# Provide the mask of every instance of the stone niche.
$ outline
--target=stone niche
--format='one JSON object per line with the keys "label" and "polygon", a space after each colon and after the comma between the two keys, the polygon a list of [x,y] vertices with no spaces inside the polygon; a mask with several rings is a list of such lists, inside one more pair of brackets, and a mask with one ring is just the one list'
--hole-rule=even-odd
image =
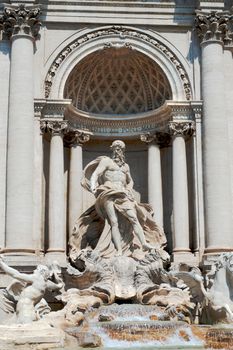
{"label": "stone niche", "polygon": [[148,57],[137,51],[126,47],[121,48],[113,47],[110,46],[91,54],[74,67],[67,81],[64,93],[64,97],[72,100],[73,105],[78,109],[86,112],[98,114],[106,114],[110,117],[116,115],[121,115],[123,118],[130,114],[136,114],[145,112],[156,109],[162,105],[167,100],[171,99],[171,90],[168,81],[161,68],[153,61]]}

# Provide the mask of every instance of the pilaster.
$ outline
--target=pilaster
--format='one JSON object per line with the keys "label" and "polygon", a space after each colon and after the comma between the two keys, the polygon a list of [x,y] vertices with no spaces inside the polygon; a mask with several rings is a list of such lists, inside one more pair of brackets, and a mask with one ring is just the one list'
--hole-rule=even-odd
{"label": "pilaster", "polygon": [[202,101],[192,101],[191,104],[193,112],[193,116],[195,123],[195,128],[192,139],[193,139],[193,172],[194,201],[195,219],[193,243],[194,254],[198,255],[200,260],[204,252],[205,246],[205,233],[204,210],[204,205],[203,182],[203,174],[202,139]]}

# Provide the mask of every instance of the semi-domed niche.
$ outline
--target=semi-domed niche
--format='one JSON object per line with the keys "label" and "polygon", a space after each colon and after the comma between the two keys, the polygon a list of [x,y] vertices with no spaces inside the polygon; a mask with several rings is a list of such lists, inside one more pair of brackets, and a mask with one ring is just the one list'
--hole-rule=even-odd
{"label": "semi-domed niche", "polygon": [[64,98],[72,99],[73,105],[78,109],[86,112],[98,114],[113,114],[117,115],[121,114],[125,115],[128,114],[141,113],[156,109],[162,105],[165,101],[172,98],[171,89],[168,81],[162,69],[150,58],[135,50],[128,48],[108,48],[92,53],[75,66],[68,78],[65,87],[64,94]]}

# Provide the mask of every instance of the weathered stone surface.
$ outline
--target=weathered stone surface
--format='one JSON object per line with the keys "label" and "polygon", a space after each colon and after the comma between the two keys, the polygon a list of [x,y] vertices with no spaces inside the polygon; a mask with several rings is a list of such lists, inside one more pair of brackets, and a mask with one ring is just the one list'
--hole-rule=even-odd
{"label": "weathered stone surface", "polygon": [[70,335],[76,338],[77,340],[77,345],[84,348],[93,348],[100,347],[102,346],[102,342],[100,336],[97,336],[99,335],[93,333],[80,331],[78,328],[67,328],[65,331]]}
{"label": "weathered stone surface", "polygon": [[100,314],[98,318],[99,322],[108,322],[113,320],[115,318],[111,315],[104,314]]}
{"label": "weathered stone surface", "polygon": [[62,330],[55,328],[51,327],[43,321],[39,321],[36,323],[24,325],[10,325],[6,326],[0,325],[0,343],[9,344],[21,345],[46,344],[53,344],[54,346],[58,346],[63,347],[65,339],[65,334]]}
{"label": "weathered stone surface", "polygon": [[2,270],[16,280],[8,286],[8,288],[0,291],[0,305],[1,313],[5,314],[2,321],[4,323],[8,318],[10,323],[9,314],[12,315],[11,323],[26,324],[31,323],[40,319],[46,314],[50,312],[50,308],[44,298],[46,291],[60,291],[64,286],[62,279],[59,275],[61,271],[57,265],[52,265],[48,267],[44,265],[38,265],[32,274],[21,273],[15,269],[8,266],[4,261],[2,256],[0,254],[0,266]]}

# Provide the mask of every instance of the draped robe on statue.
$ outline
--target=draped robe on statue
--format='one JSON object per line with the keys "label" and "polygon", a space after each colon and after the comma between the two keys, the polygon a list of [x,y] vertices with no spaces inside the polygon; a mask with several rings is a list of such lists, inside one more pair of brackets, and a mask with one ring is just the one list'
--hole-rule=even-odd
{"label": "draped robe on statue", "polygon": [[[128,256],[137,256],[137,252],[142,252],[142,247],[136,235],[134,234],[132,225],[127,217],[127,210],[135,210],[139,222],[143,229],[146,241],[157,249],[163,248],[166,244],[166,238],[164,232],[155,222],[152,217],[153,213],[151,206],[148,204],[137,203],[131,194],[127,189],[123,190],[116,190],[109,185],[107,186],[102,183],[100,174],[98,181],[99,186],[95,194],[96,198],[95,204],[88,208],[78,219],[75,224],[70,241],[71,252],[70,253],[71,258],[77,256],[81,249],[89,248],[93,250],[98,251],[99,255],[105,258],[109,258],[115,255],[116,251],[112,238],[111,227],[104,206],[105,201],[110,200],[113,202],[118,221],[119,230],[121,235],[122,254]],[[93,173],[102,159],[109,157],[101,156],[88,164],[84,170],[84,176],[82,182],[82,186],[86,189],[91,192],[90,185],[90,180]]]}

